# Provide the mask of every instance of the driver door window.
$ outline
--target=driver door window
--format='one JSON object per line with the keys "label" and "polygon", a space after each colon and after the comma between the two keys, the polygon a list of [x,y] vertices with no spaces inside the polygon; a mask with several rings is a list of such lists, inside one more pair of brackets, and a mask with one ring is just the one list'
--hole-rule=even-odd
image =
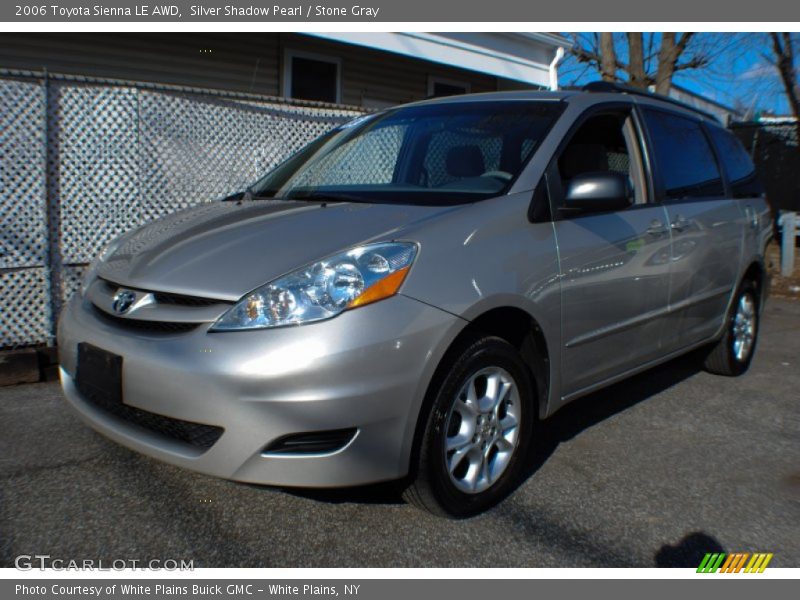
{"label": "driver door window", "polygon": [[640,151],[634,123],[630,115],[626,113],[604,113],[590,118],[578,129],[558,159],[557,164],[562,190],[566,190],[570,180],[577,176],[594,173],[615,172],[625,175],[628,179],[632,193],[631,204],[641,204],[646,202],[646,192]]}

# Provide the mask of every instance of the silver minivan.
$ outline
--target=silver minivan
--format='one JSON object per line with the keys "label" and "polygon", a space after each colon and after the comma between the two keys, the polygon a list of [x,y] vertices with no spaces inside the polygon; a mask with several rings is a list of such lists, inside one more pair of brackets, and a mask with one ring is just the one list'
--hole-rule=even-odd
{"label": "silver minivan", "polygon": [[463,517],[482,511],[505,497],[520,482],[546,418],[573,399],[700,347],[706,370],[724,375],[742,375],[752,360],[767,287],[763,250],[771,235],[771,216],[751,160],[734,137],[709,116],[668,99],[616,86],[592,85],[580,91],[494,93],[424,101],[356,119],[320,137],[239,195],[179,212],[119,237],[89,267],[82,290],[63,310],[58,333],[63,388],[70,403],[91,426],[117,442],[158,459],[210,475],[259,484],[319,487],[402,481],[408,501],[437,514]]}

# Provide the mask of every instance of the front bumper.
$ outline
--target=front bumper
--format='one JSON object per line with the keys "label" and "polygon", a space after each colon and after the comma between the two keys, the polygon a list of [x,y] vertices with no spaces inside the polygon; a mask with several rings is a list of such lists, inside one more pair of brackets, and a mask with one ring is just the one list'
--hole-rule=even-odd
{"label": "front bumper", "polygon": [[[62,384],[67,399],[91,427],[119,443],[154,458],[206,474],[239,481],[278,485],[320,487],[357,485],[400,478],[407,473],[416,420],[425,390],[442,354],[464,322],[456,316],[400,295],[342,314],[333,319],[308,325],[253,331],[208,333],[210,323],[184,333],[149,333],[133,331],[98,317],[90,303],[76,296],[63,311],[58,332]],[[129,423],[87,401],[75,386],[77,347],[83,341],[123,357],[122,390],[125,404],[157,415],[224,428],[221,437],[208,449],[199,449]],[[295,433],[351,428],[359,429],[351,443],[333,453],[308,455],[264,455],[264,449],[274,440]]]}

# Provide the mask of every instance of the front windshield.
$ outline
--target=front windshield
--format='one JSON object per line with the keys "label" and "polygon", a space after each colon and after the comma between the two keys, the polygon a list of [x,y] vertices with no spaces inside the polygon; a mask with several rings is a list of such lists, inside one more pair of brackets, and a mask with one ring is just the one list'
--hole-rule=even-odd
{"label": "front windshield", "polygon": [[522,169],[561,110],[561,103],[549,101],[474,101],[404,107],[357,119],[334,130],[318,139],[270,173],[251,188],[254,196],[293,199],[343,200],[360,202],[394,202],[406,204],[456,204],[484,199],[504,193]]}

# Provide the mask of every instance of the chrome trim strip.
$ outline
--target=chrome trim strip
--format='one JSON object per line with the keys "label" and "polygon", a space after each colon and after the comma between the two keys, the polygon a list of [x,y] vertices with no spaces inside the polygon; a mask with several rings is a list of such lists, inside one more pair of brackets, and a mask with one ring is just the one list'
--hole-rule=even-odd
{"label": "chrome trim strip", "polygon": [[[159,291],[152,291],[138,290],[124,286],[116,286],[98,278],[89,288],[86,293],[86,298],[99,310],[119,319],[127,319],[135,321],[152,321],[172,323],[213,323],[226,311],[231,307],[231,303],[220,301],[203,306],[186,306],[158,303],[155,298]],[[113,310],[113,299],[117,289],[129,289],[137,294],[137,300],[128,312],[120,315]]]}

